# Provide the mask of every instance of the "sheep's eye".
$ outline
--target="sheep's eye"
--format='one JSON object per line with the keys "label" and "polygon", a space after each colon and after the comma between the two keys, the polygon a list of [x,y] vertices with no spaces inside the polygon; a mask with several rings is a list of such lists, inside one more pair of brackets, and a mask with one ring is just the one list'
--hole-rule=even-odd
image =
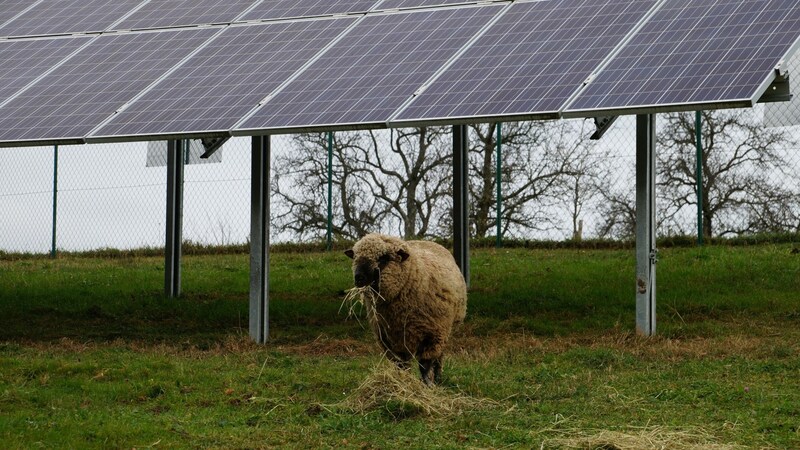
{"label": "sheep's eye", "polygon": [[391,257],[388,255],[383,255],[379,257],[378,261],[381,266],[385,266],[387,264],[391,261]]}

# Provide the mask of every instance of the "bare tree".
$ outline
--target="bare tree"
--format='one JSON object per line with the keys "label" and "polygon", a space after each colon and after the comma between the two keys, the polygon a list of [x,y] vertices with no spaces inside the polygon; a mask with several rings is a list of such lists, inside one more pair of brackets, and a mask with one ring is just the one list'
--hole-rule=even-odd
{"label": "bare tree", "polygon": [[[781,147],[790,140],[786,132],[761,125],[752,110],[703,111],[702,116],[703,232],[704,236],[735,234],[758,228],[743,222],[742,218],[749,209],[752,220],[760,216],[754,213],[774,201],[779,203],[777,210],[791,210],[790,204],[796,201],[797,192],[783,192],[781,185],[787,175],[783,171],[787,164],[780,151]],[[667,115],[666,125],[658,132],[658,168],[659,184],[671,213],[675,214],[683,207],[697,204],[696,181],[695,113],[675,113]]]}
{"label": "bare tree", "polygon": [[[574,123],[566,121],[553,122],[529,122],[503,123],[501,128],[502,152],[501,171],[502,193],[501,230],[504,235],[514,231],[551,229],[556,223],[550,212],[566,180],[565,176],[572,173],[572,165],[582,147],[575,134]],[[470,216],[476,237],[485,237],[496,227],[496,124],[473,125],[470,140],[470,197],[471,205]]]}
{"label": "bare tree", "polygon": [[[292,232],[300,239],[323,239],[327,230],[328,137],[326,133],[296,134],[292,138],[292,151],[278,155],[275,162],[273,189],[276,199],[286,205],[285,211],[276,215],[275,220],[282,231]],[[386,215],[375,198],[363,195],[359,187],[366,181],[357,172],[351,155],[364,139],[360,133],[334,133],[332,182],[333,186],[333,210],[332,232],[338,238],[355,239],[369,232],[378,230],[381,219]]]}
{"label": "bare tree", "polygon": [[753,196],[753,200],[745,206],[745,225],[741,231],[751,233],[800,233],[800,195],[790,189],[775,186],[774,190],[757,192]]}
{"label": "bare tree", "polygon": [[[377,132],[361,132],[335,133],[333,149],[333,233],[340,238],[356,239],[369,232],[378,231],[398,233],[408,239],[438,235],[439,216],[446,213],[446,204],[438,200],[448,195],[452,178],[451,155],[445,128],[423,127]],[[299,239],[324,237],[327,224],[327,133],[295,135],[292,139],[294,151],[276,158],[275,195],[288,206],[276,219],[282,230],[293,232]]]}
{"label": "bare tree", "polygon": [[585,120],[577,120],[572,122],[573,130],[573,140],[575,148],[574,156],[570,164],[569,171],[565,175],[566,180],[559,198],[570,219],[571,230],[570,235],[573,240],[580,241],[584,235],[584,222],[583,217],[586,206],[590,204],[594,204],[601,195],[601,185],[602,175],[597,155],[592,153],[593,146],[588,140]]}
{"label": "bare tree", "polygon": [[597,207],[599,214],[602,218],[597,234],[599,238],[608,239],[620,239],[625,240],[634,238],[636,229],[635,180],[635,158],[632,150],[630,157],[620,154],[613,150],[606,150],[598,160],[599,168],[597,183],[600,200]]}
{"label": "bare tree", "polygon": [[354,147],[356,171],[363,180],[369,180],[362,185],[379,201],[386,215],[393,218],[399,233],[407,239],[438,235],[438,231],[431,228],[437,222],[438,216],[447,213],[437,201],[449,195],[452,178],[452,153],[448,142],[449,136],[447,128],[437,127],[422,127],[417,128],[390,130],[390,138],[388,148],[382,144],[379,136],[374,132],[368,132],[369,140],[362,140],[362,145]]}

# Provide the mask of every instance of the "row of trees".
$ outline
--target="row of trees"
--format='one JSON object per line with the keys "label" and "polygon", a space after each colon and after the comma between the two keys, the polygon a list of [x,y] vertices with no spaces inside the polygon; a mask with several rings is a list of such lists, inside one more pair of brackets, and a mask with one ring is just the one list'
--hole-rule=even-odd
{"label": "row of trees", "polygon": [[[502,152],[497,176],[497,124],[470,125],[469,160],[470,217],[473,237],[487,237],[495,233],[497,220],[496,192],[498,177],[502,186],[501,231],[504,236],[566,238],[586,236],[605,238],[630,238],[635,230],[633,129],[625,130],[626,142],[605,138],[598,142],[586,138],[594,130],[589,121],[571,121],[502,123],[500,136]],[[333,213],[332,232],[336,238],[354,239],[375,230],[411,238],[444,237],[451,235],[452,185],[451,131],[449,127],[422,127],[386,131],[340,132],[333,135],[332,156]],[[798,159],[788,160],[795,143],[786,129],[763,127],[752,110],[702,112],[703,160],[703,231],[706,236],[723,236],[743,233],[800,231],[800,187],[797,179]],[[328,134],[303,134],[292,136],[292,150],[276,157],[274,184],[278,228],[300,239],[323,239],[327,230]],[[662,234],[691,234],[695,231],[696,187],[695,113],[677,113],[658,117],[658,220]]]}

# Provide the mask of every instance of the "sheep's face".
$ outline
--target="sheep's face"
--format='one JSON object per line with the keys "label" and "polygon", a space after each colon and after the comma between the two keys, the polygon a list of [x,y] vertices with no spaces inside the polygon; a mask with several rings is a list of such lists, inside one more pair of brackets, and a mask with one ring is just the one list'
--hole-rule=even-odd
{"label": "sheep's face", "polygon": [[355,244],[353,248],[344,253],[354,261],[352,267],[355,286],[359,288],[370,286],[377,291],[380,291],[380,283],[381,273],[392,265],[401,263],[407,259],[409,255],[403,244],[399,246],[392,242],[387,242],[384,238],[374,235],[369,235]]}

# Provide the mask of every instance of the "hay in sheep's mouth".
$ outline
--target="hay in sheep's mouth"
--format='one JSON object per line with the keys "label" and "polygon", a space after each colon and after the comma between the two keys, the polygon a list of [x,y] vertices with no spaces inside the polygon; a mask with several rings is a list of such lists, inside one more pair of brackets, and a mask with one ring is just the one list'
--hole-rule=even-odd
{"label": "hay in sheep's mouth", "polygon": [[333,410],[345,411],[358,414],[373,412],[384,412],[396,420],[417,416],[448,417],[459,415],[465,412],[497,406],[497,402],[485,399],[478,399],[459,393],[454,393],[443,387],[425,385],[413,369],[401,369],[386,359],[382,359],[362,383],[347,397],[342,402],[329,406]]}
{"label": "hay in sheep's mouth", "polygon": [[363,287],[355,287],[348,290],[340,306],[339,313],[347,306],[347,318],[354,317],[358,320],[358,312],[361,308],[366,311],[366,317],[370,324],[374,329],[378,329],[379,322],[382,322],[383,326],[387,326],[386,322],[378,313],[376,309],[376,303],[385,300],[375,289],[368,285]]}

